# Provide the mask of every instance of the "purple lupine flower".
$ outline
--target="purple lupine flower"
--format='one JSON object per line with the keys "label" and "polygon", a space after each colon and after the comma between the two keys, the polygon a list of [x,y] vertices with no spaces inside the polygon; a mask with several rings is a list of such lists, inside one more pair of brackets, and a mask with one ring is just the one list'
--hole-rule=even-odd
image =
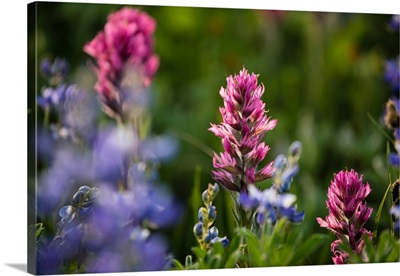
{"label": "purple lupine flower", "polygon": [[100,191],[96,188],[91,188],[88,186],[81,186],[78,190],[74,195],[71,201],[71,205],[64,206],[59,210],[59,214],[62,219],[62,222],[71,222],[77,215],[80,219],[91,213],[93,203],[95,199],[98,195]]}
{"label": "purple lupine flower", "polygon": [[41,62],[40,67],[42,75],[46,78],[48,78],[51,84],[60,84],[62,81],[66,76],[69,70],[69,65],[66,59],[57,57],[59,58],[55,58],[53,63],[51,63],[50,59],[46,58]]}
{"label": "purple lupine flower", "polygon": [[290,188],[290,185],[293,180],[294,176],[298,174],[299,168],[298,161],[301,155],[302,145],[300,141],[295,141],[290,145],[287,157],[283,154],[279,154],[275,159],[273,167],[274,167],[274,171],[272,177],[273,186],[279,193],[288,192]]}
{"label": "purple lupine flower", "polygon": [[[81,150],[80,145],[67,143],[56,143],[48,137],[48,133],[41,133],[45,139],[40,139],[39,146],[41,157],[47,156],[51,161],[51,165],[38,176],[38,213],[43,214],[53,213],[63,199],[66,193],[71,193],[83,185],[93,185],[97,183],[101,183],[110,187],[116,190],[123,187],[126,189],[147,181],[155,182],[157,179],[157,163],[148,163],[141,160],[159,161],[171,154],[171,151],[166,151],[157,155],[154,151],[154,143],[161,143],[165,145],[173,148],[177,146],[166,137],[158,137],[154,139],[162,139],[162,141],[155,142],[151,137],[147,144],[147,140],[141,141],[130,129],[113,126],[100,129],[95,133],[92,142],[87,144],[88,148],[84,151]],[[127,162],[136,158],[140,161],[135,162]]]}
{"label": "purple lupine flower", "polygon": [[[73,260],[83,255],[90,255],[85,266],[86,272],[109,272],[111,268],[113,272],[158,270],[169,268],[171,264],[168,257],[167,244],[160,228],[171,227],[179,218],[179,208],[169,191],[158,186],[154,186],[149,183],[138,183],[130,190],[121,192],[113,190],[109,186],[98,183],[100,189],[83,186],[72,196],[71,205],[62,207],[59,212],[61,219],[58,225],[58,231],[48,251],[39,263],[40,271],[50,271],[55,274],[60,273],[58,263],[68,260]],[[110,257],[110,266],[108,266],[104,256]]]}
{"label": "purple lupine flower", "polygon": [[110,116],[126,116],[127,108],[125,101],[145,101],[146,98],[142,90],[150,85],[159,65],[159,58],[153,52],[153,36],[156,26],[155,20],[146,13],[132,8],[125,7],[109,15],[103,31],[99,32],[96,37],[84,46],[84,51],[91,56],[96,59],[95,71],[98,78],[95,88],[99,94],[106,111]]}
{"label": "purple lupine flower", "polygon": [[94,132],[95,124],[98,117],[98,104],[92,96],[86,91],[81,89],[75,84],[69,85],[62,83],[55,87],[44,87],[41,94],[37,98],[38,105],[42,107],[42,109],[55,113],[57,118],[55,124],[51,123],[51,127],[52,135],[54,140],[69,141],[78,141],[79,139],[90,140]]}
{"label": "purple lupine flower", "polygon": [[390,153],[389,156],[389,161],[392,166],[395,166],[399,167],[400,165],[400,153],[396,152],[397,153]]}
{"label": "purple lupine flower", "polygon": [[385,65],[384,80],[389,84],[393,91],[398,93],[399,91],[400,79],[399,62],[399,58],[396,59],[398,60],[390,60],[386,61]]}
{"label": "purple lupine flower", "polygon": [[38,103],[41,107],[45,108],[46,107],[51,107],[57,110],[66,108],[65,104],[66,106],[67,99],[69,99],[74,95],[76,94],[75,90],[79,90],[78,89],[76,85],[68,85],[64,83],[63,83],[53,88],[49,87],[45,87],[42,91],[42,95],[38,97]]}
{"label": "purple lupine flower", "polygon": [[63,85],[59,85],[59,86],[55,88],[47,87],[43,89],[42,90],[41,95],[38,96],[37,101],[38,105],[44,109],[49,108],[56,108],[59,104],[63,94],[65,90],[65,84]]}
{"label": "purple lupine flower", "polygon": [[[159,270],[164,268],[168,265],[167,252],[167,245],[161,233],[160,228],[169,227],[179,219],[179,211],[170,193],[164,189],[154,186],[149,183],[136,184],[131,190],[120,192],[114,191],[105,186],[101,188],[101,196],[97,199],[96,204],[90,216],[87,220],[88,225],[85,237],[84,244],[88,250],[99,256],[99,260],[94,263],[102,262],[102,256],[111,252],[115,252],[114,256],[119,268],[114,271],[136,271]],[[99,267],[96,265],[92,271],[105,272],[107,268],[106,262],[104,267]],[[152,232],[158,228],[159,235]]]}
{"label": "purple lupine flower", "polygon": [[394,232],[399,238],[400,236],[400,205],[396,205],[392,207],[391,206],[390,212],[392,215],[394,219]]}
{"label": "purple lupine flower", "polygon": [[77,190],[81,185],[92,185],[98,179],[96,173],[93,169],[90,158],[85,154],[78,150],[68,145],[59,145],[54,147],[54,152],[51,159],[52,162],[50,166],[38,176],[37,195],[37,211],[39,215],[48,215],[56,211],[64,201],[65,195]]}
{"label": "purple lupine flower", "polygon": [[227,88],[220,88],[220,94],[224,101],[224,107],[219,108],[223,119],[222,124],[216,125],[211,123],[209,130],[222,139],[222,144],[225,151],[219,155],[214,152],[213,164],[215,169],[212,173],[213,179],[224,186],[228,189],[236,192],[247,191],[247,186],[271,177],[273,170],[272,161],[262,168],[257,168],[258,164],[264,159],[269,150],[269,146],[261,142],[266,132],[274,128],[277,122],[266,115],[265,103],[260,99],[264,92],[264,86],[258,84],[258,76],[253,73],[249,75],[246,69],[242,69],[238,75],[227,77]]}
{"label": "purple lupine flower", "polygon": [[329,213],[325,220],[318,217],[317,220],[320,226],[330,230],[339,238],[331,244],[331,249],[334,254],[333,260],[335,264],[345,263],[348,256],[347,252],[342,252],[338,249],[338,245],[342,243],[349,243],[351,250],[361,256],[364,246],[363,235],[366,234],[372,239],[372,233],[363,227],[368,220],[373,210],[372,208],[368,207],[365,201],[366,196],[371,192],[370,183],[363,184],[361,175],[360,177],[357,172],[352,169],[350,172],[346,171],[341,171],[335,175],[328,190],[328,199],[326,203]]}
{"label": "purple lupine flower", "polygon": [[304,220],[304,212],[297,212],[295,206],[293,205],[296,199],[295,195],[289,193],[279,194],[277,190],[273,188],[266,189],[262,191],[256,188],[253,184],[249,184],[247,188],[247,192],[242,192],[239,198],[239,202],[243,209],[249,211],[255,210],[256,214],[256,221],[259,225],[263,225],[268,217],[273,225],[277,220],[282,217],[286,217],[290,221],[295,223],[300,222]]}
{"label": "purple lupine flower", "polygon": [[115,191],[106,186],[100,186],[100,196],[96,200],[96,206],[92,209],[92,214],[88,219],[89,223],[94,226],[95,236],[104,237],[100,239],[94,239],[93,242],[101,241],[101,243],[107,242],[108,239],[119,239],[117,229],[126,226],[134,226],[143,229],[156,229],[169,227],[179,220],[180,208],[173,197],[167,189],[147,183],[136,184],[131,190],[122,192]]}
{"label": "purple lupine flower", "polygon": [[206,190],[202,194],[202,199],[205,206],[199,208],[198,215],[198,219],[200,221],[196,223],[193,228],[193,232],[201,248],[207,250],[211,248],[213,244],[221,242],[220,243],[225,247],[230,243],[226,236],[222,237],[217,236],[219,233],[217,227],[213,225],[217,215],[216,207],[212,205],[212,202],[215,198],[219,191],[219,187],[217,183],[213,184],[215,185],[209,184]]}
{"label": "purple lupine flower", "polygon": [[400,25],[400,14],[397,14],[392,16],[388,23],[389,27],[394,31],[399,31]]}

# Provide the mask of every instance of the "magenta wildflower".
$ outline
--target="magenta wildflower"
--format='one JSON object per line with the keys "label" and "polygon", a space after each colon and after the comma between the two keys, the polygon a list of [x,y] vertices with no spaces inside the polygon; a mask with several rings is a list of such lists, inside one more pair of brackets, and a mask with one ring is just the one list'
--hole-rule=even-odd
{"label": "magenta wildflower", "polygon": [[363,237],[365,233],[372,239],[372,233],[363,227],[368,220],[373,210],[372,208],[368,207],[365,201],[366,196],[372,191],[367,181],[365,185],[362,181],[362,176],[359,176],[357,172],[352,169],[350,172],[341,170],[338,174],[334,175],[334,179],[328,189],[328,199],[326,203],[329,213],[324,220],[318,217],[317,220],[321,227],[325,227],[331,231],[339,238],[331,244],[331,251],[335,254],[332,258],[335,264],[345,264],[349,254],[340,250],[339,245],[343,243],[348,243],[352,251],[362,256],[364,245]]}
{"label": "magenta wildflower", "polygon": [[278,121],[266,116],[265,103],[260,99],[264,92],[264,86],[258,84],[258,76],[253,73],[250,75],[245,68],[238,75],[227,77],[227,88],[220,88],[220,94],[224,101],[224,107],[219,108],[224,122],[218,125],[212,124],[210,129],[216,136],[221,138],[224,152],[219,155],[214,153],[213,165],[215,169],[212,173],[213,179],[230,190],[238,192],[243,191],[247,191],[247,185],[264,180],[272,176],[273,168],[273,161],[260,169],[257,168],[258,164],[264,159],[270,148],[265,143],[261,141],[267,131],[273,129]]}
{"label": "magenta wildflower", "polygon": [[84,51],[91,56],[96,59],[97,65],[94,67],[98,78],[95,88],[98,92],[108,114],[112,116],[118,115],[124,116],[123,106],[125,98],[131,99],[132,91],[125,90],[141,90],[150,85],[153,77],[158,69],[159,61],[158,57],[153,53],[153,34],[156,27],[156,23],[154,19],[144,12],[126,7],[109,15],[103,31],[99,32],[96,37],[84,46]]}

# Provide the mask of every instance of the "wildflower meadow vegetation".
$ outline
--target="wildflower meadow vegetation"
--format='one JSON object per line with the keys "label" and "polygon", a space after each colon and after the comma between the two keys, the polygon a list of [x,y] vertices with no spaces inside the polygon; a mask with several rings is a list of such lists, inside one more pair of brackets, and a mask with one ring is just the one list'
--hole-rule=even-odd
{"label": "wildflower meadow vegetation", "polygon": [[400,192],[399,15],[392,15],[147,6],[37,2],[28,6],[29,79],[28,100],[28,269],[32,274],[59,274],[236,268],[400,262]]}

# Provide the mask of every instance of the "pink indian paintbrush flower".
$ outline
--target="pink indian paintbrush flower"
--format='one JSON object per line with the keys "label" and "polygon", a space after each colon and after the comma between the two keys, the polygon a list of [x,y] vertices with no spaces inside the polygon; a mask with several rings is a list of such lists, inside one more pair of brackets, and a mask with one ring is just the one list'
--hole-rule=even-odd
{"label": "pink indian paintbrush flower", "polygon": [[253,73],[249,74],[245,68],[237,75],[227,77],[227,84],[226,88],[221,87],[220,94],[224,101],[224,107],[219,108],[223,121],[218,125],[211,123],[209,130],[222,139],[222,144],[225,151],[220,154],[214,153],[213,164],[215,169],[212,173],[213,179],[228,189],[235,192],[247,191],[247,186],[271,177],[273,170],[273,161],[260,169],[256,167],[263,161],[270,148],[262,140],[266,132],[272,129],[276,126],[277,120],[272,120],[266,115],[265,104],[261,99],[264,92],[264,84],[258,85],[258,76]]}
{"label": "pink indian paintbrush flower", "polygon": [[339,238],[331,244],[331,251],[335,254],[332,258],[335,264],[345,264],[349,256],[348,252],[343,251],[338,247],[343,243],[347,243],[350,247],[352,251],[362,256],[364,245],[363,237],[365,233],[372,239],[372,233],[363,227],[371,215],[373,209],[367,206],[365,199],[371,191],[369,183],[364,184],[361,177],[353,168],[350,172],[346,171],[341,171],[335,175],[328,190],[328,199],[326,203],[329,213],[325,220],[318,217],[317,220],[320,226],[330,230]]}
{"label": "pink indian paintbrush flower", "polygon": [[125,109],[124,105],[135,97],[132,90],[141,91],[150,85],[153,77],[158,69],[159,63],[159,59],[153,52],[153,36],[156,26],[156,21],[146,13],[132,8],[125,7],[109,15],[107,21],[103,30],[98,33],[94,39],[87,43],[84,47],[84,51],[96,60],[96,65],[94,65],[94,69],[97,75],[97,81],[95,88],[98,93],[107,113],[112,116],[124,116]]}

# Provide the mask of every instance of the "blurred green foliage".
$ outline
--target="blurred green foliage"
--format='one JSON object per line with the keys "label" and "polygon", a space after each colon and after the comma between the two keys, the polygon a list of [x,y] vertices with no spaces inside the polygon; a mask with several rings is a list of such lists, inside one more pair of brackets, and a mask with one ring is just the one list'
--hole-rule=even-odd
{"label": "blurred green foliage", "polygon": [[[326,234],[326,230],[319,227],[315,217],[325,217],[327,213],[325,202],[327,190],[334,173],[346,168],[358,171],[374,190],[367,199],[374,212],[365,228],[372,230],[376,211],[388,185],[387,151],[392,149],[387,140],[369,118],[368,114],[379,123],[387,100],[392,92],[382,78],[385,60],[398,56],[399,34],[390,30],[387,25],[390,15],[294,11],[272,11],[240,9],[148,6],[132,6],[147,12],[158,21],[155,36],[155,52],[160,56],[160,67],[152,85],[152,133],[172,133],[181,140],[179,153],[172,161],[160,167],[161,180],[167,184],[187,207],[180,223],[168,232],[171,250],[175,257],[183,262],[196,243],[192,230],[196,218],[192,217],[196,211],[190,202],[192,189],[196,180],[201,191],[211,182],[212,158],[209,152],[222,150],[221,141],[208,130],[210,122],[219,123],[221,119],[218,108],[224,104],[219,94],[220,87],[226,85],[226,76],[240,72],[243,67],[259,75],[259,81],[265,85],[264,100],[270,116],[279,120],[276,128],[266,134],[264,140],[271,148],[264,162],[271,162],[278,153],[285,153],[292,140],[301,140],[303,147],[299,174],[293,181],[291,192],[297,195],[298,210],[304,210],[306,215],[303,224],[305,235],[318,232]],[[65,57],[71,64],[71,82],[76,82],[83,88],[93,90],[96,77],[88,65],[89,56],[81,50],[104,26],[108,13],[120,9],[121,5],[40,2],[38,6],[36,30],[28,33],[29,59],[36,59],[38,63],[44,58]],[[223,190],[215,203],[218,213],[216,224],[220,232],[229,237],[233,235],[234,222],[231,211],[232,205],[229,193]],[[315,254],[302,264],[331,264],[330,243],[335,239],[332,235]],[[389,200],[381,213],[380,230],[390,227]],[[28,96],[31,103],[35,100],[34,86],[30,84]],[[38,75],[37,79],[39,91],[45,80]],[[398,172],[392,171],[392,179],[398,177]],[[35,119],[30,117],[29,125]]]}

